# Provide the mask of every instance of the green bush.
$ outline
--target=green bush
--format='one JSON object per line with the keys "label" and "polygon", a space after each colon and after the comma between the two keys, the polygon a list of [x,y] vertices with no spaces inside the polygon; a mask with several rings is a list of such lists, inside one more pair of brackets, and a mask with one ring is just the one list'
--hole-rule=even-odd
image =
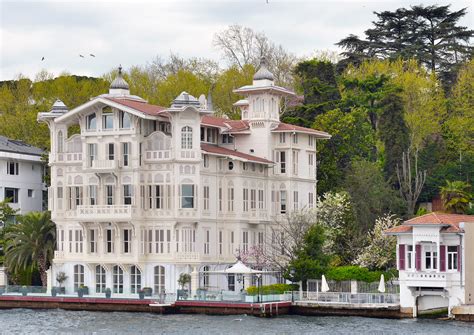
{"label": "green bush", "polygon": [[381,274],[384,274],[385,281],[398,276],[398,271],[394,270],[391,270],[387,272],[379,271],[370,271],[369,269],[357,266],[342,266],[340,267],[336,267],[329,269],[326,275],[326,278],[331,280],[342,281],[354,280],[366,282],[375,282],[380,280]]}
{"label": "green bush", "polygon": [[[299,286],[296,284],[273,284],[269,285],[265,285],[261,287],[260,288],[260,294],[264,295],[275,294],[282,294],[287,291],[298,290]],[[246,289],[247,294],[250,295],[257,295],[258,293],[258,287],[254,286],[251,286]]]}

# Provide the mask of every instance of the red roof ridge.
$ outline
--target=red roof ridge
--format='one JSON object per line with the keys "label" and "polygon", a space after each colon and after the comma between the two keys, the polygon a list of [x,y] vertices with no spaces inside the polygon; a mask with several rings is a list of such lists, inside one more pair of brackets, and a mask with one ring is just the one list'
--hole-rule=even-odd
{"label": "red roof ridge", "polygon": [[224,155],[237,157],[250,161],[256,162],[258,163],[273,164],[273,162],[264,158],[248,154],[235,150],[228,149],[224,147],[218,146],[213,144],[201,143],[201,149],[207,152]]}

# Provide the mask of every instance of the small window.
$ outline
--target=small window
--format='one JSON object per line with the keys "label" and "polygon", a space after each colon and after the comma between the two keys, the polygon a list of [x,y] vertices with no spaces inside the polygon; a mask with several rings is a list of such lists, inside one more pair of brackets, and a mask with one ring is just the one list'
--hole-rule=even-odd
{"label": "small window", "polygon": [[114,128],[113,121],[113,113],[109,113],[111,112],[107,113],[103,113],[103,129],[105,129],[110,130]]}
{"label": "small window", "polygon": [[187,184],[183,184],[182,186],[181,184],[181,206],[182,208],[189,209],[194,208],[194,185]]}
{"label": "small window", "polygon": [[31,198],[34,196],[34,193],[32,189],[28,189],[28,197]]}
{"label": "small window", "polygon": [[131,205],[132,203],[132,185],[123,185],[123,201],[124,205]]}
{"label": "small window", "polygon": [[203,157],[203,164],[205,168],[208,168],[209,166],[209,156],[206,154],[204,154]]}
{"label": "small window", "polygon": [[95,130],[97,126],[96,115],[95,113],[94,113],[87,116],[87,127],[85,127],[89,130]]}
{"label": "small window", "polygon": [[245,161],[242,165],[244,171],[248,170],[248,165]]}
{"label": "small window", "polygon": [[10,175],[18,175],[19,173],[19,163],[15,162],[8,162],[7,165],[7,174]]}
{"label": "small window", "polygon": [[286,139],[286,133],[280,133],[279,135],[280,139],[280,143],[285,143]]}
{"label": "small window", "polygon": [[4,191],[4,198],[9,200],[7,201],[10,203],[18,203],[18,189],[16,188],[5,188]]}
{"label": "small window", "polygon": [[233,170],[234,166],[234,163],[233,162],[229,162],[228,165],[229,170]]}
{"label": "small window", "polygon": [[299,134],[295,133],[293,135],[293,143],[296,144],[298,143],[298,135]]}
{"label": "small window", "polygon": [[120,128],[123,129],[130,129],[131,127],[131,118],[129,113],[122,111],[120,111]]}
{"label": "small window", "polygon": [[181,149],[192,149],[193,145],[192,144],[192,137],[193,135],[192,128],[188,126],[186,126],[181,129]]}

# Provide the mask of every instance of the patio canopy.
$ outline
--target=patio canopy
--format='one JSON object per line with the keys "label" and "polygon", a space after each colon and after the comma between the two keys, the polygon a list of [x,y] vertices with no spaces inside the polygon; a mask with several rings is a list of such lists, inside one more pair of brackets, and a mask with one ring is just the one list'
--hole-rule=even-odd
{"label": "patio canopy", "polygon": [[239,260],[234,264],[234,265],[224,270],[216,271],[206,271],[206,273],[213,273],[218,274],[216,273],[225,274],[257,274],[274,273],[279,271],[263,271],[251,269],[251,268],[247,266]]}

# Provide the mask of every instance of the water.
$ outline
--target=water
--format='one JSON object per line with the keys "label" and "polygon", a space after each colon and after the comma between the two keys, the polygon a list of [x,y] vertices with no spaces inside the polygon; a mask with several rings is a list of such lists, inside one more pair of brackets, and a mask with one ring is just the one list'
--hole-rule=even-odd
{"label": "water", "polygon": [[78,334],[202,334],[329,334],[453,334],[474,334],[474,323],[468,323],[453,321],[429,320],[415,320],[411,319],[397,320],[354,317],[326,317],[282,316],[275,318],[259,318],[252,316],[163,315],[143,313],[121,313],[51,310],[36,310],[17,309],[13,310],[0,310],[0,334],[63,334],[67,333]]}

